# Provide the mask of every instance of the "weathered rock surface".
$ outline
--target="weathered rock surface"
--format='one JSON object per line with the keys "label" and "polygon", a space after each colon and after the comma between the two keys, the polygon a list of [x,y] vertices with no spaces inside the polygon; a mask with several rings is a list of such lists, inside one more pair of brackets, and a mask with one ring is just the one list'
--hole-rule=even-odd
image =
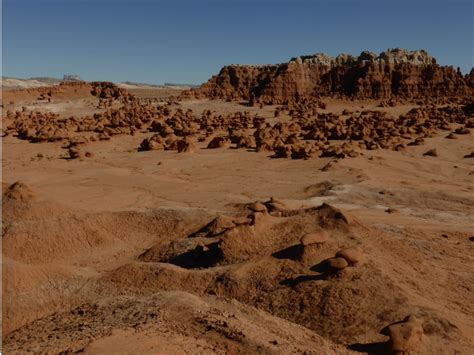
{"label": "weathered rock surface", "polygon": [[359,247],[350,247],[345,249],[344,249],[337,252],[336,255],[337,258],[343,258],[347,261],[349,265],[356,266],[364,263],[365,261],[365,257],[364,257],[362,249]]}
{"label": "weathered rock surface", "polygon": [[449,66],[440,66],[425,50],[409,51],[397,48],[377,54],[370,52],[362,52],[358,57],[342,54],[334,58],[323,54],[318,54],[293,58],[287,63],[275,65],[254,66],[250,65],[229,65],[222,68],[220,72],[199,88],[184,92],[182,97],[205,97],[232,100],[244,99],[249,101],[252,107],[258,102],[265,103],[280,103],[290,100],[297,100],[303,97],[318,95],[327,96],[348,96],[362,99],[375,98],[379,99],[406,98],[446,97],[473,94],[473,74],[463,76],[461,72]]}
{"label": "weathered rock surface", "polygon": [[329,241],[330,239],[329,234],[325,231],[320,231],[318,232],[306,234],[301,238],[301,243],[304,247],[305,246],[316,244],[323,244]]}
{"label": "weathered rock surface", "polygon": [[405,318],[403,321],[392,324],[381,331],[390,337],[389,344],[391,349],[394,354],[410,354],[419,352],[423,343],[423,336],[424,332],[421,321],[412,315]]}

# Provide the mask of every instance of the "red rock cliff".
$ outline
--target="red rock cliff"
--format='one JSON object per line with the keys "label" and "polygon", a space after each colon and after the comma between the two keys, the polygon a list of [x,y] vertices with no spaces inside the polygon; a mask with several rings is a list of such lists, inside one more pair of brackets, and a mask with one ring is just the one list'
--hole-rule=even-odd
{"label": "red rock cliff", "polygon": [[263,66],[235,65],[224,66],[220,72],[199,88],[184,92],[183,97],[205,97],[235,100],[240,99],[248,100],[254,98],[265,103],[277,103],[290,99],[296,99],[312,95],[329,96],[347,96],[362,99],[412,98],[462,96],[473,95],[473,73],[463,76],[461,72],[450,66],[441,66],[423,50],[410,52],[402,49],[390,49],[378,55],[371,52],[363,52],[357,57],[342,54],[335,58],[322,54],[293,58],[287,63]]}

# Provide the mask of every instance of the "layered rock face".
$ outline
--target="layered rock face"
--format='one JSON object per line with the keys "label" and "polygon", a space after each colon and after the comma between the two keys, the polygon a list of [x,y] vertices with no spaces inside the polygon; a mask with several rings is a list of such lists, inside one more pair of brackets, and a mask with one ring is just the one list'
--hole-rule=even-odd
{"label": "layered rock face", "polygon": [[316,96],[342,96],[366,99],[413,98],[463,96],[472,95],[474,88],[472,74],[463,76],[461,72],[450,66],[441,66],[425,51],[408,51],[400,49],[390,49],[377,55],[371,52],[362,52],[358,57],[342,54],[334,58],[323,54],[293,58],[287,63],[277,65],[253,66],[230,65],[222,68],[219,74],[213,77],[199,88],[189,90],[183,94],[183,98],[196,97],[220,98],[230,100],[241,99],[266,103],[281,103],[288,100],[297,100],[303,97]]}

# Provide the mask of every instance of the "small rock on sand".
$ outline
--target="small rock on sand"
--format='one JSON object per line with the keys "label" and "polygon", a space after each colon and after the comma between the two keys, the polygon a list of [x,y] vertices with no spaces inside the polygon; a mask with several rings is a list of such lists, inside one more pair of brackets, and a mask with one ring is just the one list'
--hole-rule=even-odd
{"label": "small rock on sand", "polygon": [[349,265],[345,258],[339,257],[334,257],[336,258],[331,258],[327,260],[328,267],[333,271],[337,271],[345,269]]}
{"label": "small rock on sand", "polygon": [[313,244],[322,244],[328,242],[330,238],[328,233],[325,231],[320,231],[318,232],[306,234],[301,238],[301,243],[304,247],[305,246]]}
{"label": "small rock on sand", "polygon": [[339,251],[336,253],[336,257],[340,257],[345,259],[351,266],[356,266],[361,264],[365,261],[362,249],[359,247],[348,247],[350,248],[343,249]]}

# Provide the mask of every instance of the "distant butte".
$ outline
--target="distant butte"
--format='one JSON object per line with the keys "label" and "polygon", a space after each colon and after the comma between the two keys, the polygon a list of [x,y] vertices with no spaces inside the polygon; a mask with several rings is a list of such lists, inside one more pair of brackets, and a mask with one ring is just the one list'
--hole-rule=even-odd
{"label": "distant butte", "polygon": [[216,98],[230,100],[247,100],[267,104],[279,104],[298,99],[317,96],[344,97],[359,99],[413,99],[441,97],[463,97],[472,96],[474,92],[474,70],[464,76],[459,69],[455,69],[451,66],[441,66],[424,50],[409,51],[398,48],[385,51],[378,55],[372,52],[364,51],[357,57],[345,54],[333,57],[320,53],[313,55],[292,58],[289,62],[275,65],[229,65],[222,68],[218,74],[212,77],[200,87],[187,90],[182,94],[182,98]]}

